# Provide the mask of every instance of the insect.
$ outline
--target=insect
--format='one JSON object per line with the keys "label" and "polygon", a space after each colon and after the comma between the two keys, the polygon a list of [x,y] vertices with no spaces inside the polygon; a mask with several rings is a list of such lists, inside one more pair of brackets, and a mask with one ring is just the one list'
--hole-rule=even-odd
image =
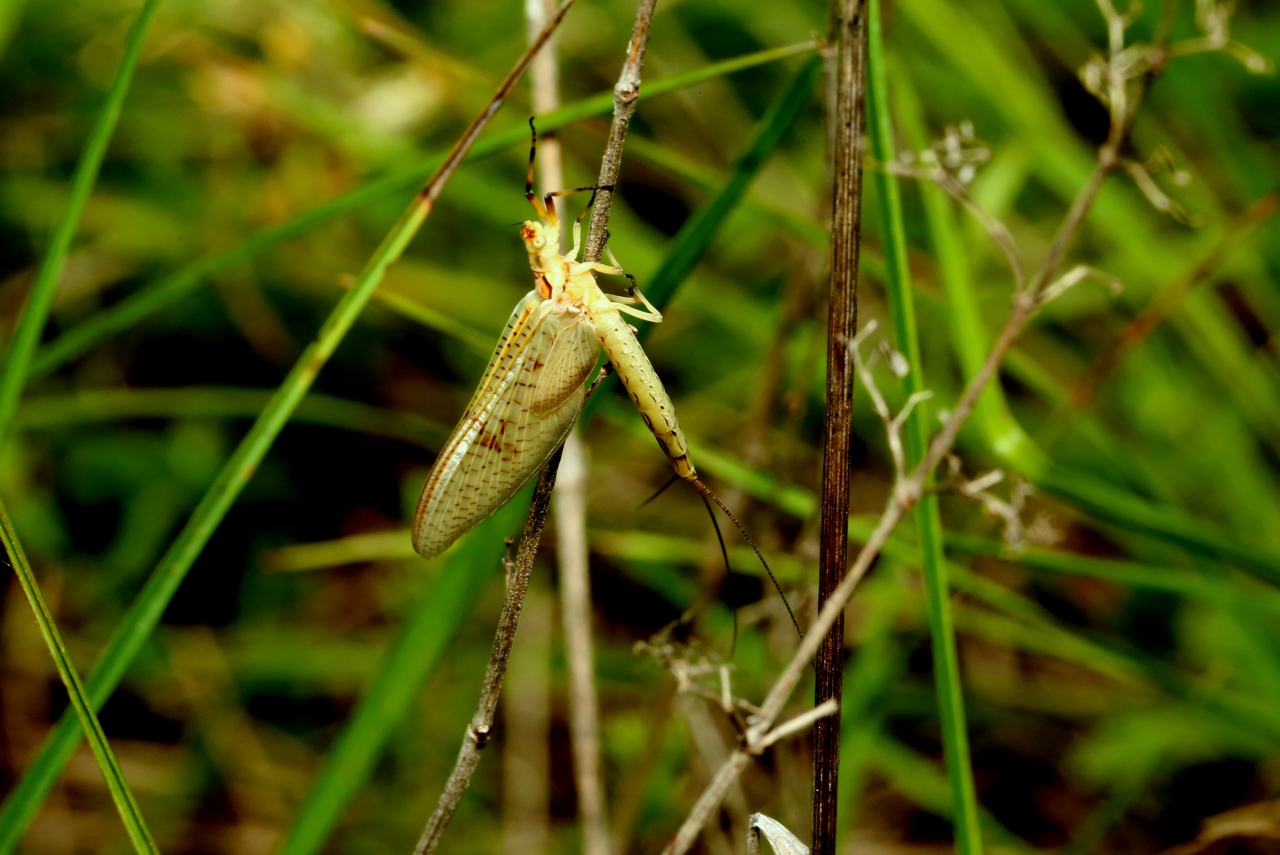
{"label": "insect", "polygon": [[[534,129],[525,194],[539,218],[522,223],[521,234],[534,276],[534,288],[517,304],[494,351],[480,385],[429,474],[415,512],[412,527],[414,549],[425,558],[435,558],[463,534],[496,511],[539,471],[568,434],[584,402],[587,378],[602,348],[627,392],[670,461],[677,477],[686,480],[721,508],[769,570],[758,548],[717,496],[699,480],[669,396],[625,316],[661,323],[662,314],[641,294],[634,280],[609,253],[614,265],[580,261],[582,213],[573,224],[573,247],[566,256],[559,251],[560,225],[553,197],[588,190],[601,188],[584,187],[537,196],[532,190],[536,137]],[[597,285],[595,274],[625,276],[631,281],[626,296],[608,294]]]}

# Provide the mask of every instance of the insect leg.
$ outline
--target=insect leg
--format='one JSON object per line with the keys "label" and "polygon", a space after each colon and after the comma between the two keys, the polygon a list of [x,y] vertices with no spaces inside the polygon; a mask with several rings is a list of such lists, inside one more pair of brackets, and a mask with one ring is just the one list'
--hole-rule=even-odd
{"label": "insect leg", "polygon": [[[586,269],[606,275],[620,275],[626,277],[630,283],[626,295],[607,295],[610,300],[618,304],[617,309],[623,313],[649,322],[660,323],[663,319],[661,312],[640,292],[634,276],[624,271],[620,266],[616,265],[617,259],[609,252],[611,260],[615,262],[614,266],[597,263],[585,263],[577,265],[577,269]],[[627,305],[641,303],[647,311],[643,311]]]}
{"label": "insect leg", "polygon": [[552,192],[546,195],[546,207],[550,210],[553,206],[552,198],[590,190],[592,194],[587,204],[582,212],[575,220],[573,231],[573,246],[566,258],[571,261],[575,261],[581,248],[581,223],[594,204],[598,191],[603,190],[613,191],[614,185],[593,185]]}

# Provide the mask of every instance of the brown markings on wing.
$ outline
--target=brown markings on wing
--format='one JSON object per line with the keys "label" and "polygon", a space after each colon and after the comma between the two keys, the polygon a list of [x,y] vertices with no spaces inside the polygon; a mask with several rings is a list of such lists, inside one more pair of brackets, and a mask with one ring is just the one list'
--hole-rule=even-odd
{"label": "brown markings on wing", "polygon": [[575,359],[587,362],[588,372],[598,349],[593,328],[578,322],[569,330],[567,319],[555,314],[541,315],[542,300],[534,290],[517,305],[477,392],[433,468],[418,504],[413,527],[415,549],[426,557],[438,555],[464,533],[501,507],[539,470],[575,421],[585,393],[581,380],[574,386],[561,379],[545,389],[541,399],[555,405],[539,411],[532,405],[551,366],[562,365],[562,373],[576,367]]}

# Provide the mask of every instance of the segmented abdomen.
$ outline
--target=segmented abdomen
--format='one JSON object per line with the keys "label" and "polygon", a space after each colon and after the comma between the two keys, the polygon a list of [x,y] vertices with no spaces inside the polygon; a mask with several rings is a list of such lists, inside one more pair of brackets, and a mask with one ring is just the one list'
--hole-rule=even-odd
{"label": "segmented abdomen", "polygon": [[602,346],[614,367],[620,379],[644,420],[669,458],[674,469],[681,478],[695,480],[698,474],[688,456],[688,447],[675,415],[674,407],[650,361],[624,318],[611,304],[599,303],[592,307],[591,318]]}

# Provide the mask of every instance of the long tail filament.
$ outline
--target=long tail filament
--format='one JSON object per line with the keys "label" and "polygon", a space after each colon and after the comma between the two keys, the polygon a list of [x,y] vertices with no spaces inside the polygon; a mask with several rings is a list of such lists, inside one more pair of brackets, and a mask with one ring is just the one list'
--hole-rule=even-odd
{"label": "long tail filament", "polygon": [[[705,485],[700,479],[695,478],[690,481],[704,497],[712,500],[735,526],[745,541],[758,558],[783,602],[789,616],[799,636],[803,639],[803,634],[796,617],[779,583],[760,550],[736,517],[710,488]],[[717,536],[719,531],[717,526]],[[723,539],[721,545],[723,549]]]}

